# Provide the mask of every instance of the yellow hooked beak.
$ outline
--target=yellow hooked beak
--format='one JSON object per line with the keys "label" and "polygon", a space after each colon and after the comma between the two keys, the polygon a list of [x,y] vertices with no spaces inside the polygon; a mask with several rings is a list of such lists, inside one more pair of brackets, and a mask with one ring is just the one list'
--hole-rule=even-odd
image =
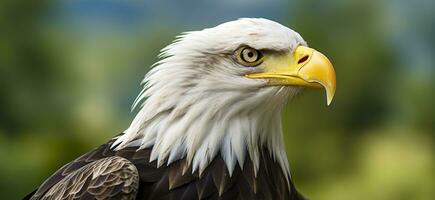
{"label": "yellow hooked beak", "polygon": [[270,86],[284,85],[299,86],[313,88],[324,88],[326,91],[327,101],[327,105],[330,104],[334,96],[336,88],[336,77],[334,69],[328,58],[321,53],[313,49],[303,46],[298,46],[293,54],[265,55],[263,59],[264,72],[251,74],[247,74],[246,77],[254,79],[267,79]]}

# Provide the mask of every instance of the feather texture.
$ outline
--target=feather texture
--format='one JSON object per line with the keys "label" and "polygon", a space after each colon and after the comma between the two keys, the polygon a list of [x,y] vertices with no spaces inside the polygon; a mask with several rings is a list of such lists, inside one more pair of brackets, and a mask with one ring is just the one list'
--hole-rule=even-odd
{"label": "feather texture", "polygon": [[[61,175],[65,176],[60,179],[57,177],[53,180],[48,179],[48,182],[44,183],[45,187],[41,187],[36,192],[31,199],[36,200],[36,199],[47,200],[53,199],[57,200],[70,199],[96,199],[100,200],[109,199],[117,199],[128,200],[135,199],[139,186],[139,174],[135,166],[129,160],[116,156],[112,156],[99,159],[88,163],[83,166],[75,165],[78,169],[70,171],[69,167],[64,168],[69,171],[62,171]],[[71,165],[78,164],[73,162]]]}
{"label": "feather texture", "polygon": [[289,191],[285,175],[280,169],[280,165],[270,157],[270,153],[262,147],[261,160],[257,177],[253,169],[252,161],[248,160],[244,163],[243,171],[237,162],[232,176],[229,176],[229,172],[222,157],[217,156],[205,170],[202,175],[198,173],[190,174],[182,174],[186,159],[178,160],[168,166],[157,167],[157,161],[148,162],[151,153],[150,149],[137,150],[133,148],[127,148],[117,151],[110,148],[115,140],[111,141],[67,164],[56,172],[43,183],[36,192],[27,198],[32,200],[47,199],[156,199],[176,200],[181,199],[224,199],[249,199],[253,200],[258,199],[292,200],[303,199],[291,183]]}

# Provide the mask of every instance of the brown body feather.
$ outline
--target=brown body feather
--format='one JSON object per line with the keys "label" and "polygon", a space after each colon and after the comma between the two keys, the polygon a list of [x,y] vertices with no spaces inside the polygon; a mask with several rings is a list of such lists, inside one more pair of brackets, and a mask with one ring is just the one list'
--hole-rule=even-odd
{"label": "brown body feather", "polygon": [[[35,191],[24,198],[33,200],[46,199],[138,199],[142,200],[155,199],[180,200],[211,199],[240,199],[253,200],[257,199],[290,200],[304,199],[296,190],[290,180],[290,187],[278,163],[272,158],[267,150],[263,148],[259,170],[256,177],[250,158],[244,164],[243,169],[237,165],[231,177],[222,158],[218,155],[200,176],[197,172],[192,174],[184,159],[175,162],[167,166],[157,167],[157,162],[149,162],[150,149],[137,150],[131,147],[116,151],[110,149],[113,140],[104,144],[92,151],[65,165],[50,177]],[[184,168],[188,168],[187,173],[182,173]]]}

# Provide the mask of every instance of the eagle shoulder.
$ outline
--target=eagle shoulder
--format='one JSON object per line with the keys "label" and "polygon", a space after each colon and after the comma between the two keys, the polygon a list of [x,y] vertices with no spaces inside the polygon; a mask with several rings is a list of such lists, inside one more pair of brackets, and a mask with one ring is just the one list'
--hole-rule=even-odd
{"label": "eagle shoulder", "polygon": [[43,191],[45,187],[41,187],[32,197],[31,200],[42,199],[40,200],[51,199],[119,199],[126,200],[135,199],[139,185],[139,174],[135,166],[127,159],[117,156],[111,156],[91,162],[76,170],[68,174],[46,191]]}
{"label": "eagle shoulder", "polygon": [[173,200],[218,199],[224,200],[241,199],[254,199],[261,200],[265,199],[296,200],[303,199],[294,187],[290,178],[290,189],[285,175],[276,161],[270,155],[266,148],[262,148],[260,155],[261,160],[259,168],[256,174],[252,161],[248,158],[242,167],[237,165],[232,175],[230,175],[222,157],[218,154],[205,170],[200,175],[198,172],[192,173],[192,167],[185,158],[168,165],[158,167],[156,161],[150,162],[151,149],[139,149],[131,147],[116,151],[111,148],[114,140],[112,140],[65,165],[51,176],[34,192],[23,198],[32,200],[47,199],[163,199]]}

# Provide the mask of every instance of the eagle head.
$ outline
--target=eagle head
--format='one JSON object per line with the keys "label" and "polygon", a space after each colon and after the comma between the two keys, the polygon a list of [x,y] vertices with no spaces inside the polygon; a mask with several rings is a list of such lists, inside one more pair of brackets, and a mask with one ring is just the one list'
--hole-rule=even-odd
{"label": "eagle head", "polygon": [[335,93],[335,73],[331,63],[324,55],[313,49],[309,48],[303,38],[296,32],[278,23],[265,19],[245,18],[198,31],[187,32],[178,37],[174,42],[163,49],[158,61],[146,75],[143,82],[144,86],[134,104],[140,106],[140,110],[128,129],[116,141],[113,146],[116,149],[135,146],[139,149],[152,148],[150,161],[157,161],[158,166],[170,164],[185,157],[194,171],[202,172],[217,154],[221,154],[231,175],[237,163],[241,168],[246,159],[250,159],[257,170],[260,163],[259,158],[260,149],[266,148],[280,165],[285,174],[289,175],[289,168],[283,141],[281,122],[281,111],[286,102],[303,88],[325,88],[327,103],[329,105]]}

